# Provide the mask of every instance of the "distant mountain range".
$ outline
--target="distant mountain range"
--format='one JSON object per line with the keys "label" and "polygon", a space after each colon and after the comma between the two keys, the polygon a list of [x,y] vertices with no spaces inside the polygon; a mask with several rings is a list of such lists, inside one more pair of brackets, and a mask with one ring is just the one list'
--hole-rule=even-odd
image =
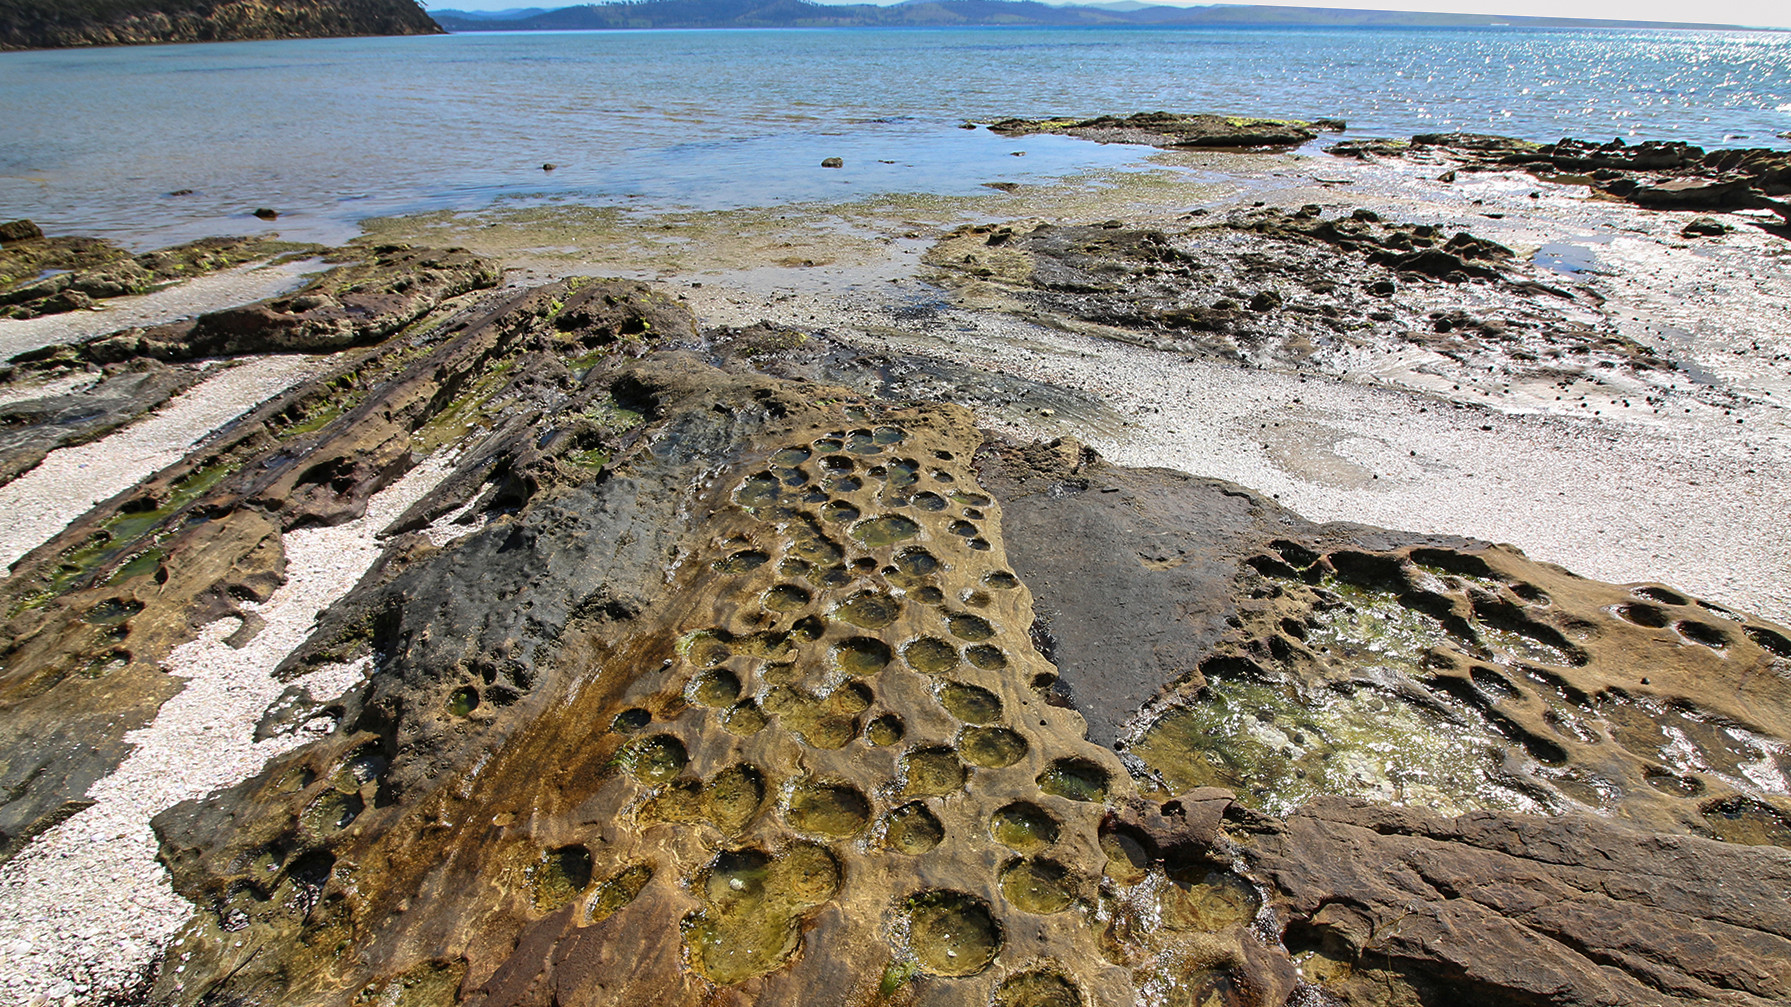
{"label": "distant mountain range", "polygon": [[1732,26],[1698,23],[1600,20],[1268,6],[1221,5],[1197,7],[1149,5],[1132,0],[1082,5],[1051,5],[1030,0],[912,0],[891,6],[860,4],[831,6],[796,0],[634,0],[627,2],[582,5],[549,10],[535,8],[498,12],[471,12],[447,9],[430,12],[436,21],[450,31],[589,30],[690,28],[1016,26],[1184,26],[1249,27],[1253,26],[1476,27],[1507,24],[1531,27],[1719,28]]}

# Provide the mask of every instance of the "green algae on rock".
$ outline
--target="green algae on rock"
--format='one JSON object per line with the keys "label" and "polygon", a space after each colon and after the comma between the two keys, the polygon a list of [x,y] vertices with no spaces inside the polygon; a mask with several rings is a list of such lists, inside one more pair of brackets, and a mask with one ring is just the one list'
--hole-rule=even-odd
{"label": "green algae on rock", "polygon": [[1037,133],[1056,133],[1106,143],[1140,143],[1172,149],[1231,148],[1287,148],[1310,142],[1323,130],[1342,131],[1346,125],[1339,120],[1322,119],[1311,122],[1208,114],[1167,113],[1158,111],[1121,117],[1108,115],[1089,119],[1003,119],[990,124],[989,130],[1005,136],[1020,136]]}
{"label": "green algae on rock", "polygon": [[[1762,1007],[1791,993],[1782,852],[1745,846],[1783,834],[1780,743],[1790,648],[1783,629],[1654,585],[1602,586],[1478,543],[1307,523],[1236,486],[1108,465],[1074,445],[992,443],[959,406],[901,404],[767,373],[793,364],[714,349],[657,294],[614,281],[516,295],[358,356],[352,397],[326,381],[297,395],[318,429],[283,438],[269,410],[258,433],[159,475],[150,496],[222,459],[233,466],[193,502],[228,538],[166,540],[168,581],[81,582],[25,614],[3,684],[54,673],[40,655],[71,639],[87,661],[125,649],[149,657],[185,632],[193,605],[235,596],[213,561],[270,542],[239,580],[271,590],[280,529],[343,519],[421,443],[460,445],[463,468],[404,520],[376,573],[328,611],[283,672],[367,656],[379,670],[332,703],[337,728],[273,757],[258,777],[157,817],[164,863],[197,910],[151,994],[155,1002],[594,1004],[810,1003],[820,989],[851,1006],[1208,1002],[1270,1007],[1328,996],[1375,1004],[1439,1004],[1473,996],[1578,1004],[1713,1000]],[[1482,726],[1504,769],[1555,795],[1615,793],[1607,819],[1564,801],[1555,817],[1491,810],[1452,817],[1317,794],[1268,809],[1253,791],[1158,789],[1139,729],[1221,694],[1228,684],[1279,690],[1275,728],[1303,717],[1341,735],[1314,705],[1362,696]],[[465,533],[439,544],[405,533],[471,506]],[[92,701],[73,674],[50,684],[38,709]],[[1260,719],[1225,738],[1266,765],[1288,757],[1263,749]],[[819,336],[790,351],[820,376],[835,348]],[[853,528],[894,514],[907,534],[854,536]],[[154,684],[137,662],[95,681]],[[63,541],[76,544],[120,509],[108,505]],[[1156,562],[1163,542],[1181,542],[1185,563]],[[1649,972],[1610,965],[1645,947]],[[21,570],[34,585],[51,570],[39,556]],[[1625,668],[1650,654],[1647,685]],[[36,781],[32,801],[65,794]],[[599,468],[566,458],[601,450]]]}

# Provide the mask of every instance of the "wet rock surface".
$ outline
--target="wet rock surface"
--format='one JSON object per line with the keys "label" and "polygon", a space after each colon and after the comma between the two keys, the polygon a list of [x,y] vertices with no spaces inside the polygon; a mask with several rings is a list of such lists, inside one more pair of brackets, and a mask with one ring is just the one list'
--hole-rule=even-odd
{"label": "wet rock surface", "polygon": [[0,246],[0,318],[31,318],[92,307],[109,298],[145,293],[198,275],[278,255],[321,250],[317,247],[261,238],[209,238],[166,249],[133,255],[106,240],[82,237],[46,237],[33,226],[30,231],[20,228]]}
{"label": "wet rock surface", "polygon": [[[1036,395],[1069,411],[1099,406],[1033,382],[768,325],[703,332],[678,302],[631,280],[569,280],[529,290],[480,291],[488,264],[446,251],[380,250],[360,279],[268,302],[171,336],[126,335],[36,358],[72,370],[116,351],[120,377],[195,353],[335,350],[328,367],[24,557],[0,588],[9,643],[0,652],[0,837],[8,857],[72,813],[179,684],[159,664],[209,622],[240,617],[281,584],[287,533],[357,520],[371,497],[430,456],[449,474],[393,524],[384,556],[274,672],[294,684],[262,716],[257,737],[303,739],[245,782],[156,816],[162,863],[195,912],[139,995],[147,1003],[410,1004],[812,1003],[818,989],[847,1004],[1705,1004],[1770,1005],[1791,993],[1784,889],[1791,880],[1791,630],[1657,584],[1603,585],[1480,541],[1309,521],[1240,486],[1104,461],[1072,440],[1023,444],[990,436],[965,406]],[[1122,227],[959,231],[965,247],[1024,249],[1012,288],[1119,314],[1125,288],[1195,284],[1202,240],[1247,241],[1276,255],[1383,270],[1419,290],[1479,289],[1525,305],[1524,274],[1498,246],[1362,216],[1247,214],[1189,242]],[[338,696],[318,694],[316,672],[362,661],[369,670]],[[1486,272],[1432,276],[1398,257],[1430,251]],[[1283,331],[1273,360],[1321,361]],[[1272,315],[1305,294],[1277,297],[1230,311]]]}
{"label": "wet rock surface", "polygon": [[1161,469],[1131,469],[1109,463],[1074,441],[1053,444],[989,444],[978,457],[980,480],[1002,502],[1003,526],[1015,572],[1034,592],[1033,639],[1059,668],[1050,693],[1075,706],[1087,718],[1091,738],[1111,747],[1131,720],[1166,689],[1199,687],[1199,666],[1234,628],[1252,571],[1244,561],[1288,536],[1389,548],[1396,543],[1464,547],[1466,540],[1409,536],[1358,527],[1323,528],[1242,487]]}
{"label": "wet rock surface", "polygon": [[1598,295],[1520,259],[1497,242],[1432,225],[1388,223],[1368,209],[1327,210],[1314,203],[1293,211],[1265,208],[1236,212],[1217,224],[1198,222],[1175,232],[1125,226],[1123,222],[1066,226],[1044,224],[970,225],[951,232],[925,257],[965,306],[1002,308],[1025,318],[1089,333],[1229,361],[1353,374],[1417,354],[1426,372],[1464,382],[1561,381],[1595,368],[1619,368],[1645,386],[1671,382],[1671,363],[1620,333]]}
{"label": "wet rock surface", "polygon": [[196,319],[145,328],[131,328],[73,347],[54,347],[13,358],[40,371],[57,365],[108,364],[143,358],[174,361],[255,353],[325,352],[382,340],[422,317],[448,298],[497,285],[499,274],[494,264],[460,249],[415,249],[408,246],[377,246],[344,254],[347,260],[292,294],[240,307],[203,314]]}
{"label": "wet rock surface", "polygon": [[164,367],[155,362],[144,362],[137,367],[99,376],[89,387],[19,400],[0,406],[0,485],[37,465],[49,451],[59,447],[89,442],[147,413],[203,378],[197,370]]}
{"label": "wet rock surface", "polygon": [[[451,302],[380,345],[345,355],[319,377],[254,409],[180,462],[74,521],[64,532],[20,559],[0,587],[8,641],[0,655],[0,745],[6,750],[0,840],[5,854],[76,809],[90,782],[112,769],[129,749],[125,733],[144,724],[177,686],[158,665],[201,624],[242,614],[238,603],[265,600],[282,579],[282,530],[347,522],[361,515],[368,498],[445,442],[532,441],[536,403],[572,395],[579,379],[599,358],[628,352],[656,322],[669,336],[693,329],[687,313],[635,283],[562,284],[512,297],[493,308]],[[473,448],[448,485],[508,507],[538,479]],[[563,449],[594,452],[583,464],[595,464],[608,406],[564,431]]]}
{"label": "wet rock surface", "polygon": [[1333,155],[1358,158],[1395,157],[1430,163],[1447,163],[1467,171],[1525,170],[1549,181],[1586,185],[1604,195],[1656,210],[1770,210],[1791,224],[1791,154],[1769,148],[1707,150],[1681,141],[1647,141],[1630,145],[1619,137],[1603,144],[1568,138],[1553,144],[1539,144],[1503,137],[1456,133],[1417,135],[1409,141],[1379,139],[1342,142],[1325,149]]}
{"label": "wet rock surface", "polygon": [[1121,116],[1103,116],[1087,119],[1046,118],[1040,119],[1009,118],[990,123],[989,130],[1005,136],[1020,136],[1039,133],[1061,134],[1104,143],[1137,143],[1172,149],[1234,148],[1288,148],[1311,142],[1323,131],[1341,131],[1346,125],[1339,120],[1281,120],[1242,116],[1176,113],[1158,111]]}
{"label": "wet rock surface", "polygon": [[1288,924],[1283,936],[1309,979],[1343,1003],[1682,1004],[1728,1003],[1758,1005],[1780,1002],[1791,990],[1791,932],[1782,895],[1791,863],[1781,851],[1652,834],[1584,815],[1558,820],[1481,813],[1446,819],[1418,810],[1363,806],[1327,798],[1274,825],[1242,824],[1240,850],[1255,876],[1267,882]]}
{"label": "wet rock surface", "polygon": [[1791,758],[1786,719],[1786,630],[1659,586],[1616,587],[1583,580],[1524,558],[1508,547],[1441,548],[1431,545],[1326,550],[1319,537],[1295,533],[1247,559],[1231,636],[1210,649],[1197,674],[1140,720],[1129,748],[1176,789],[1213,784],[1235,789],[1241,802],[1282,815],[1325,793],[1459,812],[1487,808],[1550,814],[1591,811],[1654,829],[1750,843],[1791,844],[1785,781]]}

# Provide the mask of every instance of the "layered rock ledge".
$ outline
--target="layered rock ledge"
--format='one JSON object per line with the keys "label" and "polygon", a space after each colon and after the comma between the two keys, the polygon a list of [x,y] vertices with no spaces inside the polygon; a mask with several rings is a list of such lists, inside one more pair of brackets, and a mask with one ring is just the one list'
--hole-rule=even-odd
{"label": "layered rock ledge", "polygon": [[[193,914],[130,996],[147,1003],[436,1004],[811,1003],[1072,1006],[1086,1004],[1776,1004],[1791,996],[1791,629],[1660,584],[1606,585],[1472,539],[1311,521],[1244,487],[1176,472],[1115,465],[1072,439],[1024,442],[993,435],[954,397],[1017,380],[786,327],[704,328],[678,300],[635,281],[580,279],[499,291],[494,264],[461,250],[385,246],[354,254],[300,292],[171,327],[116,334],[15,360],[8,384],[99,372],[104,378],[30,413],[59,418],[102,402],[120,422],[149,409],[153,382],[202,358],[308,351],[319,370],[23,557],[0,587],[8,642],[0,654],[0,839],[11,858],[77,815],[180,682],[162,669],[193,640],[251,646],[285,578],[292,535],[362,521],[371,500],[429,465],[441,470],[387,528],[380,558],[271,672],[286,689],[254,730],[281,749],[252,778],[155,816],[161,860]],[[1415,327],[1452,291],[1473,289],[1533,342],[1510,344],[1481,327],[1464,353],[1595,352],[1642,372],[1654,363],[1618,342],[1563,343],[1577,291],[1544,289],[1496,242],[1318,209],[1243,215],[1181,235],[1125,226],[966,228],[941,241],[934,263],[1072,324],[1300,367],[1326,359],[1308,329],[1385,310]],[[1366,282],[1274,298],[1234,298],[1233,243],[1248,244],[1256,272],[1313,263]],[[1182,291],[1211,289],[1235,303],[1172,308]]]}

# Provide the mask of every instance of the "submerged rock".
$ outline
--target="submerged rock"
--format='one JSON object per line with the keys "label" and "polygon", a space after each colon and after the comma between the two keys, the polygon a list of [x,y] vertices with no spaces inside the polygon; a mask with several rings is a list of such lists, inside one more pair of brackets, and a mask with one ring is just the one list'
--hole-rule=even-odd
{"label": "submerged rock", "polygon": [[1340,131],[1346,127],[1342,121],[1325,119],[1309,121],[1163,112],[1159,111],[1121,117],[1108,115],[1089,119],[1005,119],[989,124],[990,131],[1007,136],[1020,136],[1038,133],[1057,133],[1105,143],[1137,143],[1169,148],[1260,148],[1293,147],[1312,141],[1323,130]]}
{"label": "submerged rock", "polygon": [[44,235],[40,228],[30,220],[21,219],[0,223],[0,244],[9,244],[42,238]]}

